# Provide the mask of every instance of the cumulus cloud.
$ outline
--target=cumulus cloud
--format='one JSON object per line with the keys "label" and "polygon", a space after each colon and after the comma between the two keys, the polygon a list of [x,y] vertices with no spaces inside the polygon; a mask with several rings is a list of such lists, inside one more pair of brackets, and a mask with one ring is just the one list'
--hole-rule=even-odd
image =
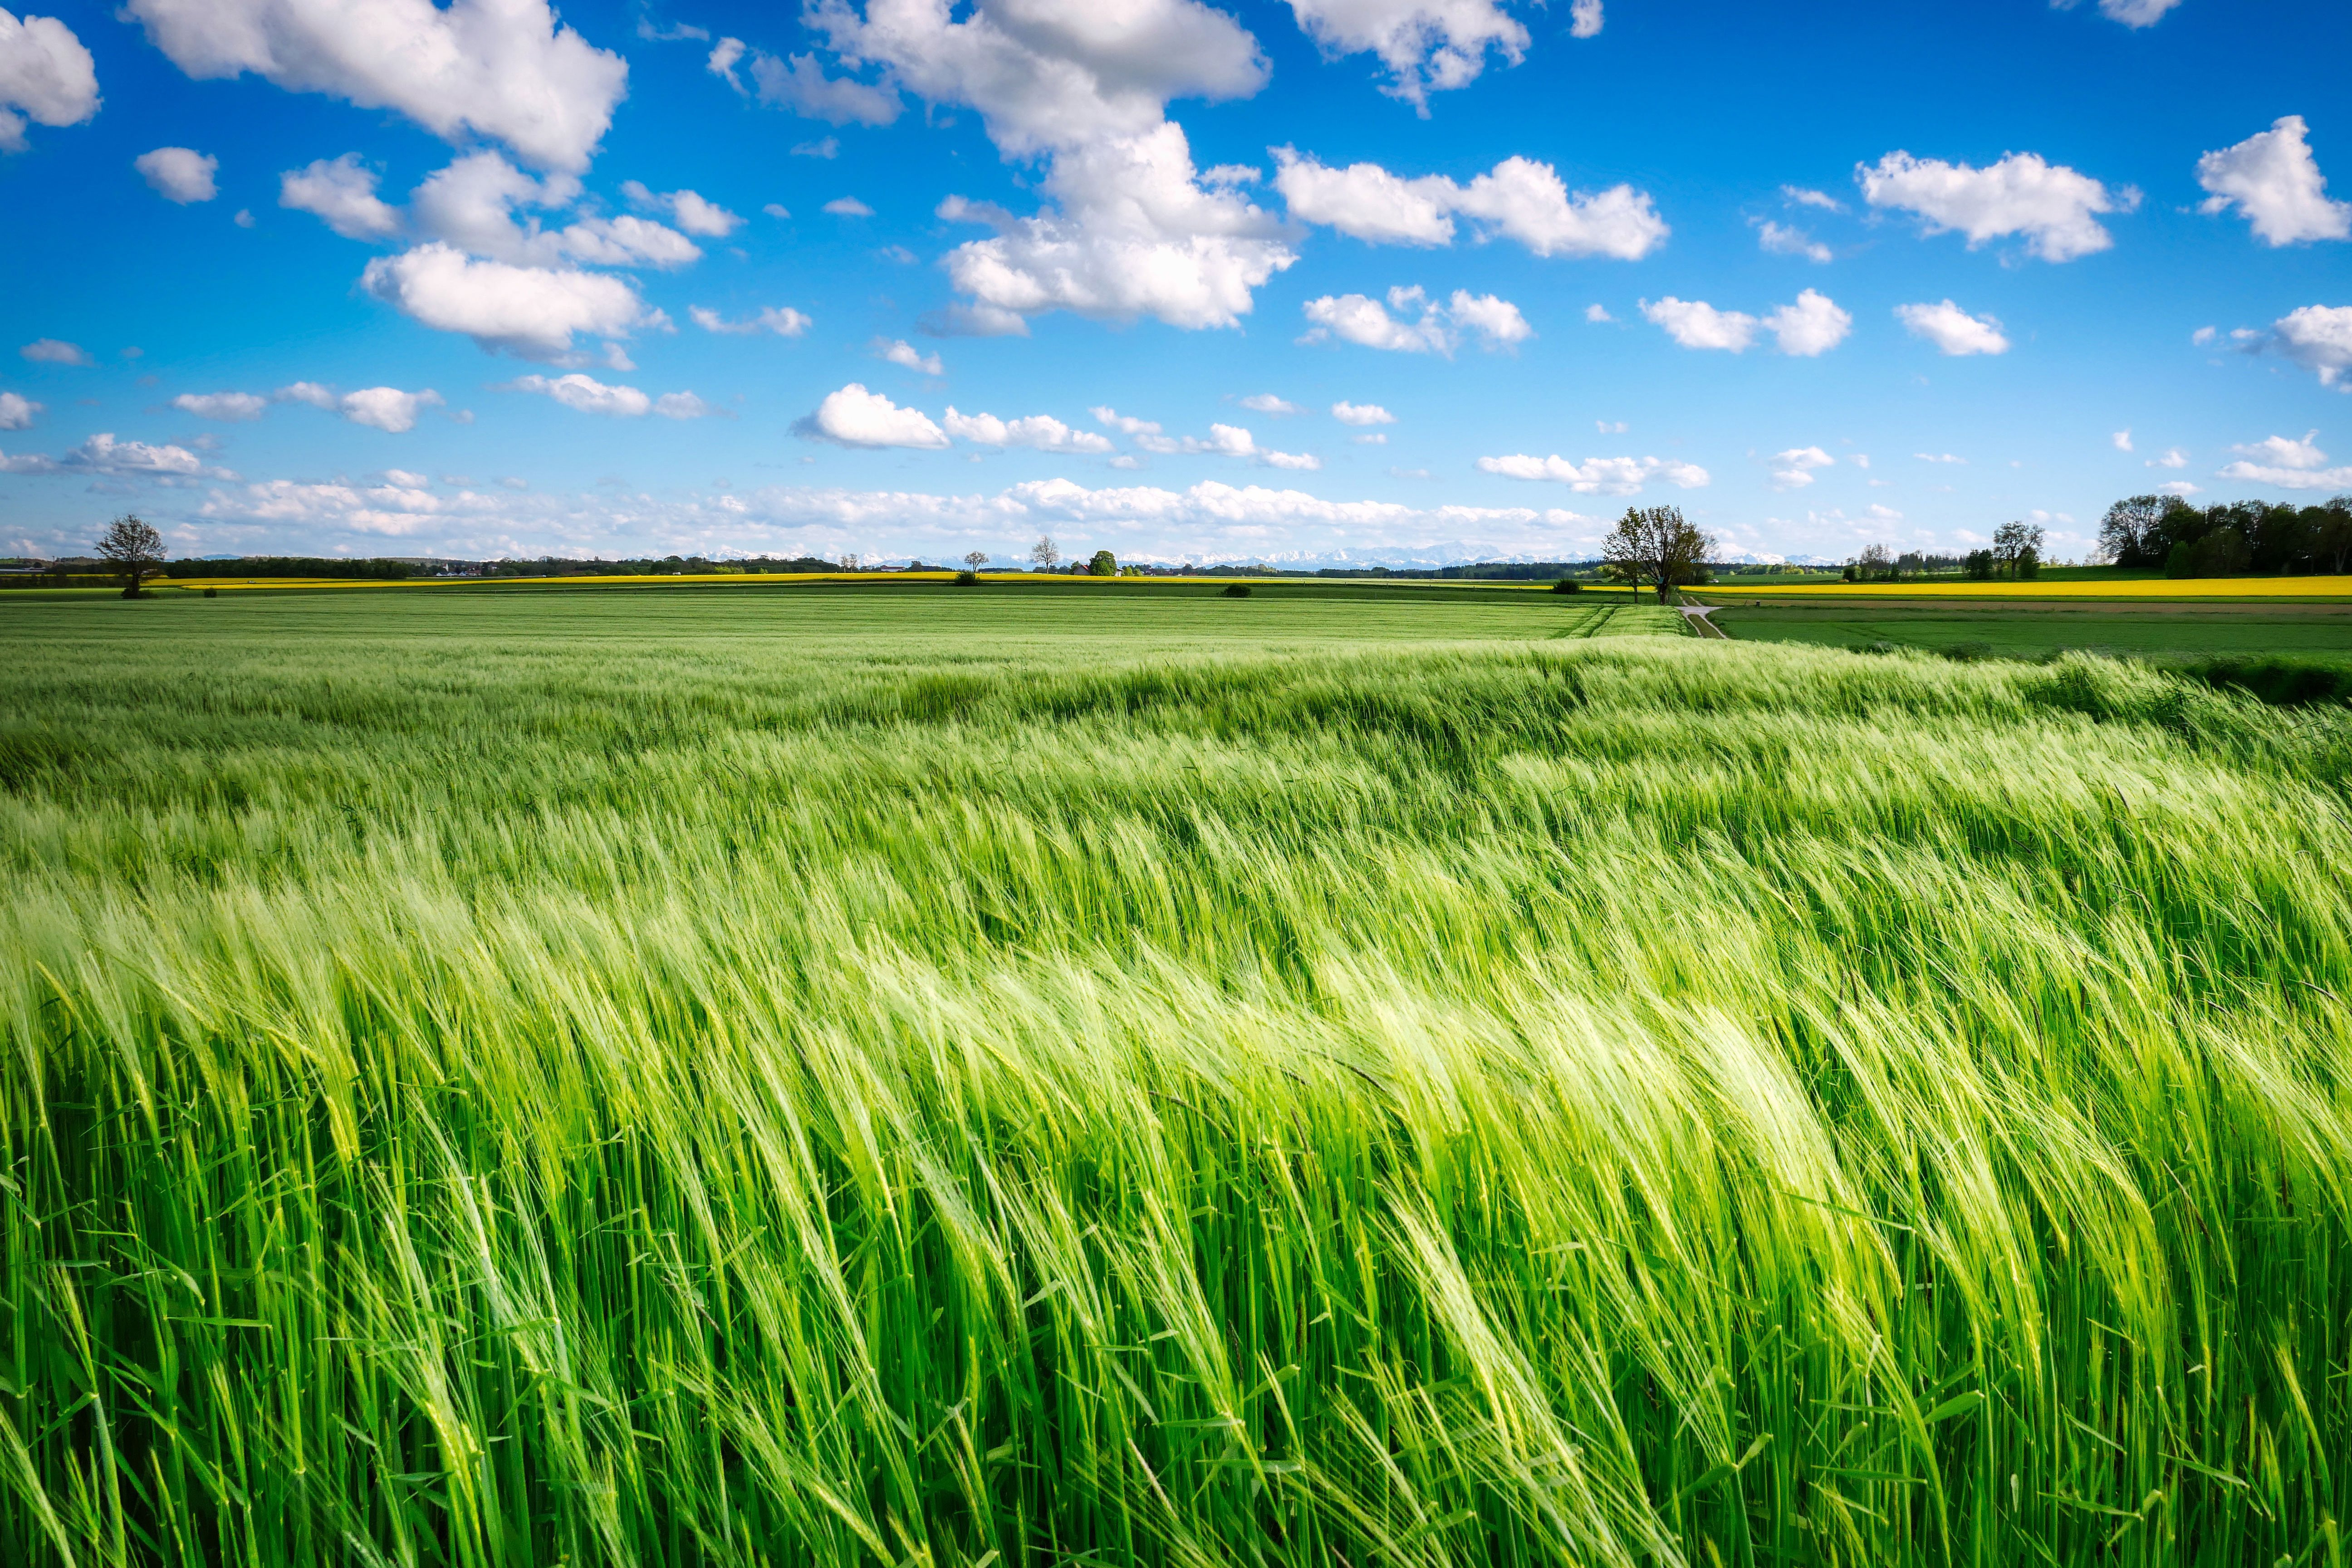
{"label": "cumulus cloud", "polygon": [[1832,213],[1842,213],[1845,211],[1844,205],[1822,191],[1784,184],[1780,188],[1783,198],[1791,205],[1816,208]]}
{"label": "cumulus cloud", "polygon": [[2158,458],[2147,460],[2146,467],[2177,469],[2186,467],[2189,459],[2185,450],[2178,447],[2169,447]]}
{"label": "cumulus cloud", "polygon": [[1941,353],[1949,356],[2005,353],[2011,345],[1998,320],[1990,315],[1971,316],[1949,299],[1939,301],[1905,304],[1895,307],[1895,315],[1909,332],[1934,344]]}
{"label": "cumulus cloud", "polygon": [[0,392],[0,430],[23,430],[30,427],[35,418],[46,409],[45,405],[9,392]]}
{"label": "cumulus cloud", "polygon": [[93,58],[69,27],[57,18],[29,16],[20,18],[0,8],[0,153],[19,153],[27,146],[24,132],[27,120],[49,127],[61,127],[85,122],[96,113],[100,101]]}
{"label": "cumulus cloud", "polygon": [[869,392],[862,384],[852,383],[827,395],[814,413],[794,423],[793,431],[804,438],[827,440],[845,447],[869,448],[888,447],[941,448],[950,445],[950,437],[937,424],[918,409],[898,406],[886,395]]}
{"label": "cumulus cloud", "polygon": [[185,205],[211,201],[218,195],[215,178],[218,159],[184,147],[166,146],[150,151],[132,161],[135,169],[156,193],[175,204]]}
{"label": "cumulus cloud", "polygon": [[[1299,26],[1328,55],[1371,52],[1387,69],[1390,79],[1382,90],[1415,105],[1425,116],[1428,93],[1464,88],[1481,74],[1491,52],[1513,66],[1520,62],[1530,39],[1527,28],[1492,0],[1290,0]],[[1574,37],[1589,37],[1601,29],[1600,0],[1577,0],[1570,12]]]}
{"label": "cumulus cloud", "polygon": [[[2103,16],[2136,29],[2144,28],[2154,25],[2182,0],[2099,0],[2098,9]],[[2051,0],[2055,8],[2071,9],[2078,0]]]}
{"label": "cumulus cloud", "polygon": [[748,51],[742,40],[730,37],[723,37],[710,51],[706,60],[706,69],[726,80],[739,94],[746,91],[735,68]]}
{"label": "cumulus cloud", "polygon": [[2328,468],[2328,455],[2315,445],[2316,429],[2299,440],[2273,435],[2260,442],[2231,447],[2241,458],[2218,471],[2219,478],[2291,489],[2336,489],[2352,488],[2352,466]]}
{"label": "cumulus cloud", "polygon": [[2131,433],[2128,428],[2113,433],[2112,442],[2116,450],[2128,453],[2134,450]]}
{"label": "cumulus cloud", "polygon": [[730,321],[718,311],[699,306],[690,306],[688,311],[689,319],[698,326],[708,331],[725,334],[751,334],[764,331],[789,338],[795,338],[803,334],[813,323],[812,318],[792,307],[763,307],[755,315],[740,321]]}
{"label": "cumulus cloud", "polygon": [[649,318],[634,287],[623,279],[573,270],[555,270],[473,259],[450,245],[436,242],[368,263],[361,280],[369,291],[429,328],[467,334],[487,352],[509,352],[526,358],[554,359],[570,353],[575,333],[620,338]]}
{"label": "cumulus cloud", "polygon": [[876,210],[866,204],[854,197],[845,196],[824,203],[822,210],[832,215],[849,217],[872,217]]}
{"label": "cumulus cloud", "polygon": [[947,434],[953,438],[994,447],[1023,447],[1048,453],[1073,454],[1107,454],[1115,449],[1111,441],[1094,432],[1076,430],[1050,416],[1039,415],[1007,421],[987,413],[965,416],[951,405],[946,411],[943,421]]}
{"label": "cumulus cloud", "polygon": [[87,366],[96,363],[94,358],[79,345],[59,340],[44,338],[24,345],[19,349],[20,356],[30,362]]}
{"label": "cumulus cloud", "polygon": [[1384,407],[1377,405],[1357,405],[1342,400],[1332,405],[1330,412],[1333,417],[1349,426],[1366,426],[1396,423],[1396,416]]}
{"label": "cumulus cloud", "polygon": [[887,362],[925,375],[936,377],[945,374],[942,358],[936,352],[927,356],[905,341],[877,338],[870,346],[877,356]]}
{"label": "cumulus cloud", "polygon": [[55,459],[44,455],[0,456],[0,472],[58,475],[91,475],[131,479],[147,479],[169,484],[209,478],[233,479],[237,477],[228,469],[207,466],[195,452],[176,445],[153,445],[133,441],[118,441],[111,433],[99,433]]}
{"label": "cumulus cloud", "polygon": [[1602,29],[1604,17],[1602,0],[1571,0],[1570,36],[1580,39],[1598,36]]}
{"label": "cumulus cloud", "polygon": [[569,171],[584,169],[626,89],[627,65],[619,55],[592,47],[575,30],[561,26],[546,0],[379,0],[362,8],[333,0],[128,0],[123,12],[143,25],[151,40],[187,75],[197,79],[232,78],[248,70],[288,90],[326,93],[366,108],[394,109],[452,143],[474,134],[501,142],[535,167]]}
{"label": "cumulus cloud", "polygon": [[1274,394],[1266,393],[1244,396],[1239,400],[1241,406],[1251,411],[1275,416],[1284,416],[1302,414],[1307,411],[1302,406],[1289,402]]}
{"label": "cumulus cloud", "polygon": [[268,406],[268,400],[257,395],[236,392],[222,392],[203,395],[184,394],[173,396],[170,406],[202,418],[228,422],[245,422],[259,418]]}
{"label": "cumulus cloud", "polygon": [[1803,230],[1766,219],[1758,221],[1760,247],[1768,253],[1802,256],[1816,263],[1826,264],[1833,259],[1833,254],[1828,246],[1814,239]]}
{"label": "cumulus cloud", "polygon": [[667,193],[655,193],[638,181],[625,181],[621,188],[624,197],[642,209],[668,212],[679,229],[687,234],[724,239],[745,221],[740,216],[688,189]]}
{"label": "cumulus cloud", "polygon": [[1483,471],[1509,479],[1561,483],[1580,494],[1632,495],[1655,479],[1685,489],[1706,486],[1712,479],[1706,469],[1696,465],[1653,457],[1633,458],[1590,458],[1580,465],[1557,455],[1538,458],[1528,454],[1478,458],[1476,467]]}
{"label": "cumulus cloud", "polygon": [[551,379],[535,374],[520,377],[503,388],[544,395],[564,406],[581,412],[624,417],[640,417],[652,411],[652,399],[638,388],[601,383],[583,374],[575,373]]}
{"label": "cumulus cloud", "polygon": [[1597,324],[1612,322],[1615,319],[1603,305],[1596,302],[1589,305],[1584,313],[1584,320],[1589,323]]}
{"label": "cumulus cloud", "polygon": [[346,420],[390,433],[404,433],[413,429],[423,409],[444,405],[442,395],[430,388],[411,392],[389,386],[380,386],[347,393],[339,401],[339,409]]}
{"label": "cumulus cloud", "polygon": [[1419,286],[1390,289],[1385,304],[1362,294],[1327,296],[1307,302],[1303,309],[1311,329],[1297,341],[1315,344],[1334,339],[1381,350],[1451,354],[1466,334],[1475,334],[1488,351],[1511,347],[1535,335],[1515,304],[1492,295],[1476,296],[1458,289],[1446,301],[1432,300]]}
{"label": "cumulus cloud", "polygon": [[1218,100],[1247,96],[1263,85],[1267,69],[1253,37],[1228,16],[1193,0],[1141,0],[1106,11],[1070,0],[1031,0],[972,8],[960,19],[929,0],[868,0],[862,12],[845,0],[811,11],[810,19],[845,62],[888,67],[891,80],[934,104],[972,107],[1007,158],[1047,158],[1045,208],[1027,217],[951,196],[939,210],[947,221],[985,223],[995,236],[961,245],[946,260],[951,282],[971,302],[940,321],[940,330],[1002,333],[1023,331],[1024,318],[1056,309],[1114,321],[1149,315],[1183,328],[1234,326],[1251,306],[1254,289],[1294,259],[1279,223],[1238,195],[1199,178],[1182,130],[1165,119],[1164,104],[1177,95]]}
{"label": "cumulus cloud", "polygon": [[1775,489],[1783,491],[1804,488],[1814,482],[1813,469],[1835,465],[1836,459],[1817,446],[1785,450],[1773,456],[1772,483]]}
{"label": "cumulus cloud", "polygon": [[357,153],[348,153],[333,160],[316,160],[302,169],[281,174],[280,206],[314,214],[342,237],[362,240],[381,240],[397,233],[403,225],[399,212],[376,196],[378,175],[360,163]]}
{"label": "cumulus cloud", "polygon": [[1886,154],[1875,166],[1857,165],[1856,177],[1871,206],[1912,212],[1922,218],[1929,234],[1957,230],[1966,235],[1971,249],[1996,238],[2023,236],[2029,254],[2060,263],[2111,247],[2113,237],[2096,219],[2097,215],[2133,211],[2138,205],[2140,193],[2129,187],[2114,194],[2100,181],[2032,153],[2011,153],[1984,168],[1931,159],[1918,159],[1901,150]]}
{"label": "cumulus cloud", "polygon": [[2196,167],[2200,184],[2210,195],[2199,210],[2211,216],[2235,208],[2249,220],[2255,235],[2275,247],[2299,242],[2352,237],[2352,204],[2327,198],[2325,181],[2308,143],[2306,124],[2298,114],[2278,118],[2271,128],[2229,148],[2203,154]]}
{"label": "cumulus cloud", "polygon": [[411,196],[411,214],[421,235],[489,259],[529,267],[548,268],[570,265],[678,267],[699,258],[703,252],[682,234],[661,224],[633,216],[583,218],[556,230],[544,227],[537,217],[517,221],[518,207],[556,208],[571,205],[580,195],[578,181],[562,174],[540,181],[514,167],[494,150],[463,156],[428,177]]}
{"label": "cumulus cloud", "polygon": [[1743,353],[1755,342],[1759,331],[1771,333],[1780,353],[1798,357],[1816,357],[1841,343],[1851,331],[1852,317],[1828,298],[1811,289],[1802,291],[1796,301],[1779,308],[1761,319],[1739,311],[1720,310],[1705,301],[1685,301],[1670,295],[1654,303],[1643,300],[1639,305],[1645,317],[1686,348]]}
{"label": "cumulus cloud", "polygon": [[[2352,391],[2352,379],[2345,379],[2345,373],[2352,368],[2352,306],[2330,307],[2314,305],[2299,308],[2273,323],[2270,341],[2299,363],[2315,371],[2323,385]],[[2260,334],[2236,334],[2259,341]]]}
{"label": "cumulus cloud", "polygon": [[1453,242],[1456,213],[1477,223],[1481,240],[1499,236],[1517,240],[1537,255],[1638,259],[1663,243],[1670,232],[1647,194],[1622,184],[1597,193],[1569,192],[1552,165],[1514,155],[1464,185],[1444,176],[1402,177],[1372,163],[1331,168],[1286,146],[1272,150],[1278,168],[1274,182],[1294,219],[1329,226],[1370,243],[1445,246]]}
{"label": "cumulus cloud", "polygon": [[814,56],[807,53],[781,60],[763,52],[754,54],[751,69],[759,99],[763,103],[836,126],[856,123],[877,126],[892,124],[903,108],[897,92],[886,86],[872,86],[846,78],[828,78]]}

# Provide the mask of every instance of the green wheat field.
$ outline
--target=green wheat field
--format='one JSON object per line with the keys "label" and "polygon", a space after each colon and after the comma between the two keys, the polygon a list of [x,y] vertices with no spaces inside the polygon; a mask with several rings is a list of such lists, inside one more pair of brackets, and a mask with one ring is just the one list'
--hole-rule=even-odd
{"label": "green wheat field", "polygon": [[1973,662],[1682,637],[1675,613],[1530,593],[1054,596],[982,590],[352,594],[0,605],[0,1563],[273,1564],[1573,1565],[2344,1563],[2352,1492],[2352,710],[2267,708],[2123,661]]}

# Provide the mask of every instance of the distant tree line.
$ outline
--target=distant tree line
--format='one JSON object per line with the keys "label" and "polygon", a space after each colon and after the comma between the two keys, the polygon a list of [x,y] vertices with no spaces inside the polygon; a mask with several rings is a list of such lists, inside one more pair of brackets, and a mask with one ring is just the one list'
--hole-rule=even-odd
{"label": "distant tree line", "polygon": [[2141,495],[2119,500],[2109,509],[2100,525],[2102,552],[2116,566],[2161,569],[2172,577],[2220,577],[2251,575],[2336,575],[2352,572],[2352,497],[2341,496],[2312,506],[2243,500],[2197,507],[2176,496]]}

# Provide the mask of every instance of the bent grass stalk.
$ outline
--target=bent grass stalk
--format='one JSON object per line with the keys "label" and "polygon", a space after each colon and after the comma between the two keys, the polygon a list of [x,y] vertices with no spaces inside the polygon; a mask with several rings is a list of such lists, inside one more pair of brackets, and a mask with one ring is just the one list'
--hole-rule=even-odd
{"label": "bent grass stalk", "polygon": [[527,639],[375,647],[284,668],[268,645],[103,678],[62,646],[10,675],[0,814],[0,1552],[23,1563],[1901,1563],[2336,1561],[2352,1436],[2347,1102],[2347,716],[2273,711],[2113,665],[1979,666],[1653,639],[1063,660],[969,645],[807,660],[733,624],[667,647],[572,639],[560,607]]}

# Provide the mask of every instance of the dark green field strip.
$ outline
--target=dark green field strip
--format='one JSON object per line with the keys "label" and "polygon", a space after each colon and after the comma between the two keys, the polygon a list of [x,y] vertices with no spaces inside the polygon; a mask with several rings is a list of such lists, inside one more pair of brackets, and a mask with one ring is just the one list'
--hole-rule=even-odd
{"label": "dark green field strip", "polygon": [[2286,605],[2114,607],[2067,603],[2022,607],[1976,603],[1958,606],[1947,602],[1933,605],[1769,606],[1738,602],[1716,609],[1712,618],[1736,639],[1804,643],[1830,647],[1864,647],[1883,642],[1938,651],[1981,643],[1998,655],[2032,658],[2073,648],[2169,658],[2229,654],[2352,655],[2352,610]]}

